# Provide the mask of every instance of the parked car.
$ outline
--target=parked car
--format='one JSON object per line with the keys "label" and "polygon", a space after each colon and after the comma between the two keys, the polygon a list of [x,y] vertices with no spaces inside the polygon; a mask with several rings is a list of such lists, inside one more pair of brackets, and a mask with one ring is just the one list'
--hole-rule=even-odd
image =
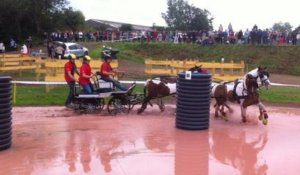
{"label": "parked car", "polygon": [[68,43],[59,42],[55,41],[54,44],[55,57],[58,58],[60,55],[62,59],[63,58],[69,58],[67,57],[71,54],[75,54],[77,58],[81,57],[85,57],[83,56],[88,55],[89,52],[87,48],[80,45],[81,44],[73,43]]}

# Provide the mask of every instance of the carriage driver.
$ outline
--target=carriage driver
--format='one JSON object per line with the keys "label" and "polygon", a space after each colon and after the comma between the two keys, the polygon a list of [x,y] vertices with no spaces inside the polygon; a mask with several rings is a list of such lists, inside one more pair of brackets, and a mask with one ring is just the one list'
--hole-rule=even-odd
{"label": "carriage driver", "polygon": [[69,58],[69,60],[64,66],[64,74],[65,80],[67,83],[69,87],[69,93],[67,98],[65,102],[65,106],[68,107],[72,107],[72,101],[74,97],[75,82],[77,81],[74,75],[76,73],[78,76],[79,74],[79,73],[76,66],[75,62],[76,58],[76,55],[72,54],[70,54],[68,58]]}
{"label": "carriage driver", "polygon": [[90,65],[89,65],[91,58],[90,56],[84,56],[82,66],[80,67],[79,84],[82,86],[84,93],[88,94],[92,94],[93,90],[93,88],[90,79],[93,76]]}
{"label": "carriage driver", "polygon": [[120,83],[120,82],[111,78],[110,76],[114,76],[117,75],[117,72],[113,70],[110,64],[112,62],[112,58],[111,55],[105,52],[104,53],[104,61],[101,66],[100,69],[100,71],[101,79],[107,82],[109,82],[113,83],[114,86],[123,91],[127,91],[127,88],[123,87]]}

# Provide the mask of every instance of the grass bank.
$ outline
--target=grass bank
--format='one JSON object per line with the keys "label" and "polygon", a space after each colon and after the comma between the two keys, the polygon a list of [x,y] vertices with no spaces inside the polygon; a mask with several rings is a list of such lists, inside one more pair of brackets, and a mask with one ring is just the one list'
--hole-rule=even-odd
{"label": "grass bank", "polygon": [[[68,93],[68,88],[65,86],[59,86],[52,89],[47,94],[44,86],[17,86],[16,106],[43,106],[60,105],[64,105],[64,102]],[[260,93],[262,101],[264,102],[282,104],[295,104],[300,105],[300,88],[286,87],[273,87],[269,90],[261,89]],[[144,88],[140,85],[135,88],[135,93],[142,93]]]}
{"label": "grass bank", "polygon": [[[184,59],[189,58],[198,59],[204,61],[220,61],[221,58],[225,58],[225,61],[238,61],[244,60],[249,70],[260,65],[267,66],[272,74],[273,73],[293,75],[300,75],[300,71],[299,67],[300,63],[300,46],[289,46],[257,45],[216,45],[204,47],[197,44],[185,43],[178,44],[154,42],[150,43],[134,42],[117,42],[115,43],[107,43],[106,45],[120,49],[119,58],[122,59],[129,60],[138,63],[143,64],[145,58],[150,57],[155,59],[164,58]],[[88,45],[90,52],[93,57],[98,57],[102,47],[103,46],[98,43]]]}

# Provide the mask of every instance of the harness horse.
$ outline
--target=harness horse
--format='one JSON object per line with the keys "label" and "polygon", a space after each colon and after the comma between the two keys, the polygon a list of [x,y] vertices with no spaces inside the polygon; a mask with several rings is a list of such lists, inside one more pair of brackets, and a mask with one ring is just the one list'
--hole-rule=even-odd
{"label": "harness horse", "polygon": [[216,102],[214,106],[215,108],[215,118],[219,117],[219,112],[221,112],[223,118],[227,121],[228,119],[226,116],[225,107],[229,109],[230,113],[233,110],[228,106],[227,101],[239,103],[241,108],[242,121],[245,122],[247,121],[246,117],[246,113],[247,107],[256,104],[259,108],[260,116],[259,114],[259,119],[266,125],[268,121],[268,115],[266,111],[265,107],[262,103],[259,98],[259,91],[258,93],[259,87],[257,81],[259,78],[262,86],[268,87],[271,83],[269,79],[269,74],[266,70],[266,68],[259,67],[247,73],[242,79],[239,79],[233,82],[228,82],[217,84],[213,84],[211,94],[212,98],[215,98]]}
{"label": "harness horse", "polygon": [[[177,91],[176,83],[177,81],[177,77],[163,76],[161,77],[154,78],[152,79],[148,79],[144,87],[144,93],[145,97],[142,104],[141,108],[138,110],[138,114],[140,114],[146,109],[148,104],[152,105],[151,100],[156,99],[158,100],[158,105],[161,111],[164,111],[164,105],[162,99],[164,97],[172,95],[175,95]],[[200,66],[195,66],[189,69],[189,71],[194,72],[205,72],[201,69],[202,65]]]}

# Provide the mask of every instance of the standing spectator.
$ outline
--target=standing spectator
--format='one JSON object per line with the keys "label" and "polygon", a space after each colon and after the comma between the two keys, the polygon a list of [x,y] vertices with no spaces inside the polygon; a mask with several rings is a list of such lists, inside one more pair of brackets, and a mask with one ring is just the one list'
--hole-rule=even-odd
{"label": "standing spectator", "polygon": [[265,29],[262,33],[262,43],[264,44],[268,44],[268,34],[269,32],[267,28],[266,31]]}
{"label": "standing spectator", "polygon": [[300,45],[300,31],[299,31],[296,36],[297,44],[298,45]]}
{"label": "standing spectator", "polygon": [[30,35],[26,41],[27,48],[28,50],[28,54],[30,54],[32,50],[32,38]]}
{"label": "standing spectator", "polygon": [[84,38],[84,35],[82,31],[79,31],[78,33],[79,41],[83,42]]}
{"label": "standing spectator", "polygon": [[55,49],[55,57],[59,58],[60,59],[64,57],[64,47],[62,45],[58,45]]}
{"label": "standing spectator", "polygon": [[64,42],[68,42],[68,34],[69,33],[65,32],[63,34],[63,40]]}
{"label": "standing spectator", "polygon": [[49,37],[47,40],[47,49],[48,57],[53,58],[52,49],[53,51],[53,42],[51,38]]}
{"label": "standing spectator", "polygon": [[16,50],[17,49],[17,45],[14,39],[12,37],[10,40],[10,49],[12,50]]}
{"label": "standing spectator", "polygon": [[0,43],[0,53],[4,53],[5,51],[5,47],[3,42],[1,40]]}
{"label": "standing spectator", "polygon": [[65,80],[67,83],[69,87],[69,93],[67,98],[65,102],[65,106],[68,107],[72,107],[72,102],[74,98],[75,88],[75,82],[77,81],[74,75],[76,74],[79,75],[79,73],[78,71],[75,63],[76,57],[74,54],[70,54],[69,56],[69,60],[64,66],[64,74]]}
{"label": "standing spectator", "polygon": [[246,32],[245,30],[244,34],[243,40],[244,38],[244,44],[249,44],[249,41],[250,33],[248,29],[246,29]]}
{"label": "standing spectator", "polygon": [[226,29],[223,33],[223,39],[224,37],[223,42],[225,43],[229,43],[228,38],[228,33]]}
{"label": "standing spectator", "polygon": [[28,49],[26,45],[27,44],[23,44],[22,48],[21,49],[21,55],[28,55]]}
{"label": "standing spectator", "polygon": [[93,91],[92,85],[90,81],[90,78],[92,78],[92,74],[90,65],[89,64],[91,59],[92,58],[88,56],[84,56],[82,65],[80,69],[79,79],[79,83],[82,87],[84,92],[87,94],[91,94]]}
{"label": "standing spectator", "polygon": [[243,34],[242,30],[240,30],[237,35],[238,43],[238,44],[242,44]]}
{"label": "standing spectator", "polygon": [[298,32],[294,31],[292,33],[292,45],[296,45],[297,41],[296,35],[297,37],[297,33]]}

